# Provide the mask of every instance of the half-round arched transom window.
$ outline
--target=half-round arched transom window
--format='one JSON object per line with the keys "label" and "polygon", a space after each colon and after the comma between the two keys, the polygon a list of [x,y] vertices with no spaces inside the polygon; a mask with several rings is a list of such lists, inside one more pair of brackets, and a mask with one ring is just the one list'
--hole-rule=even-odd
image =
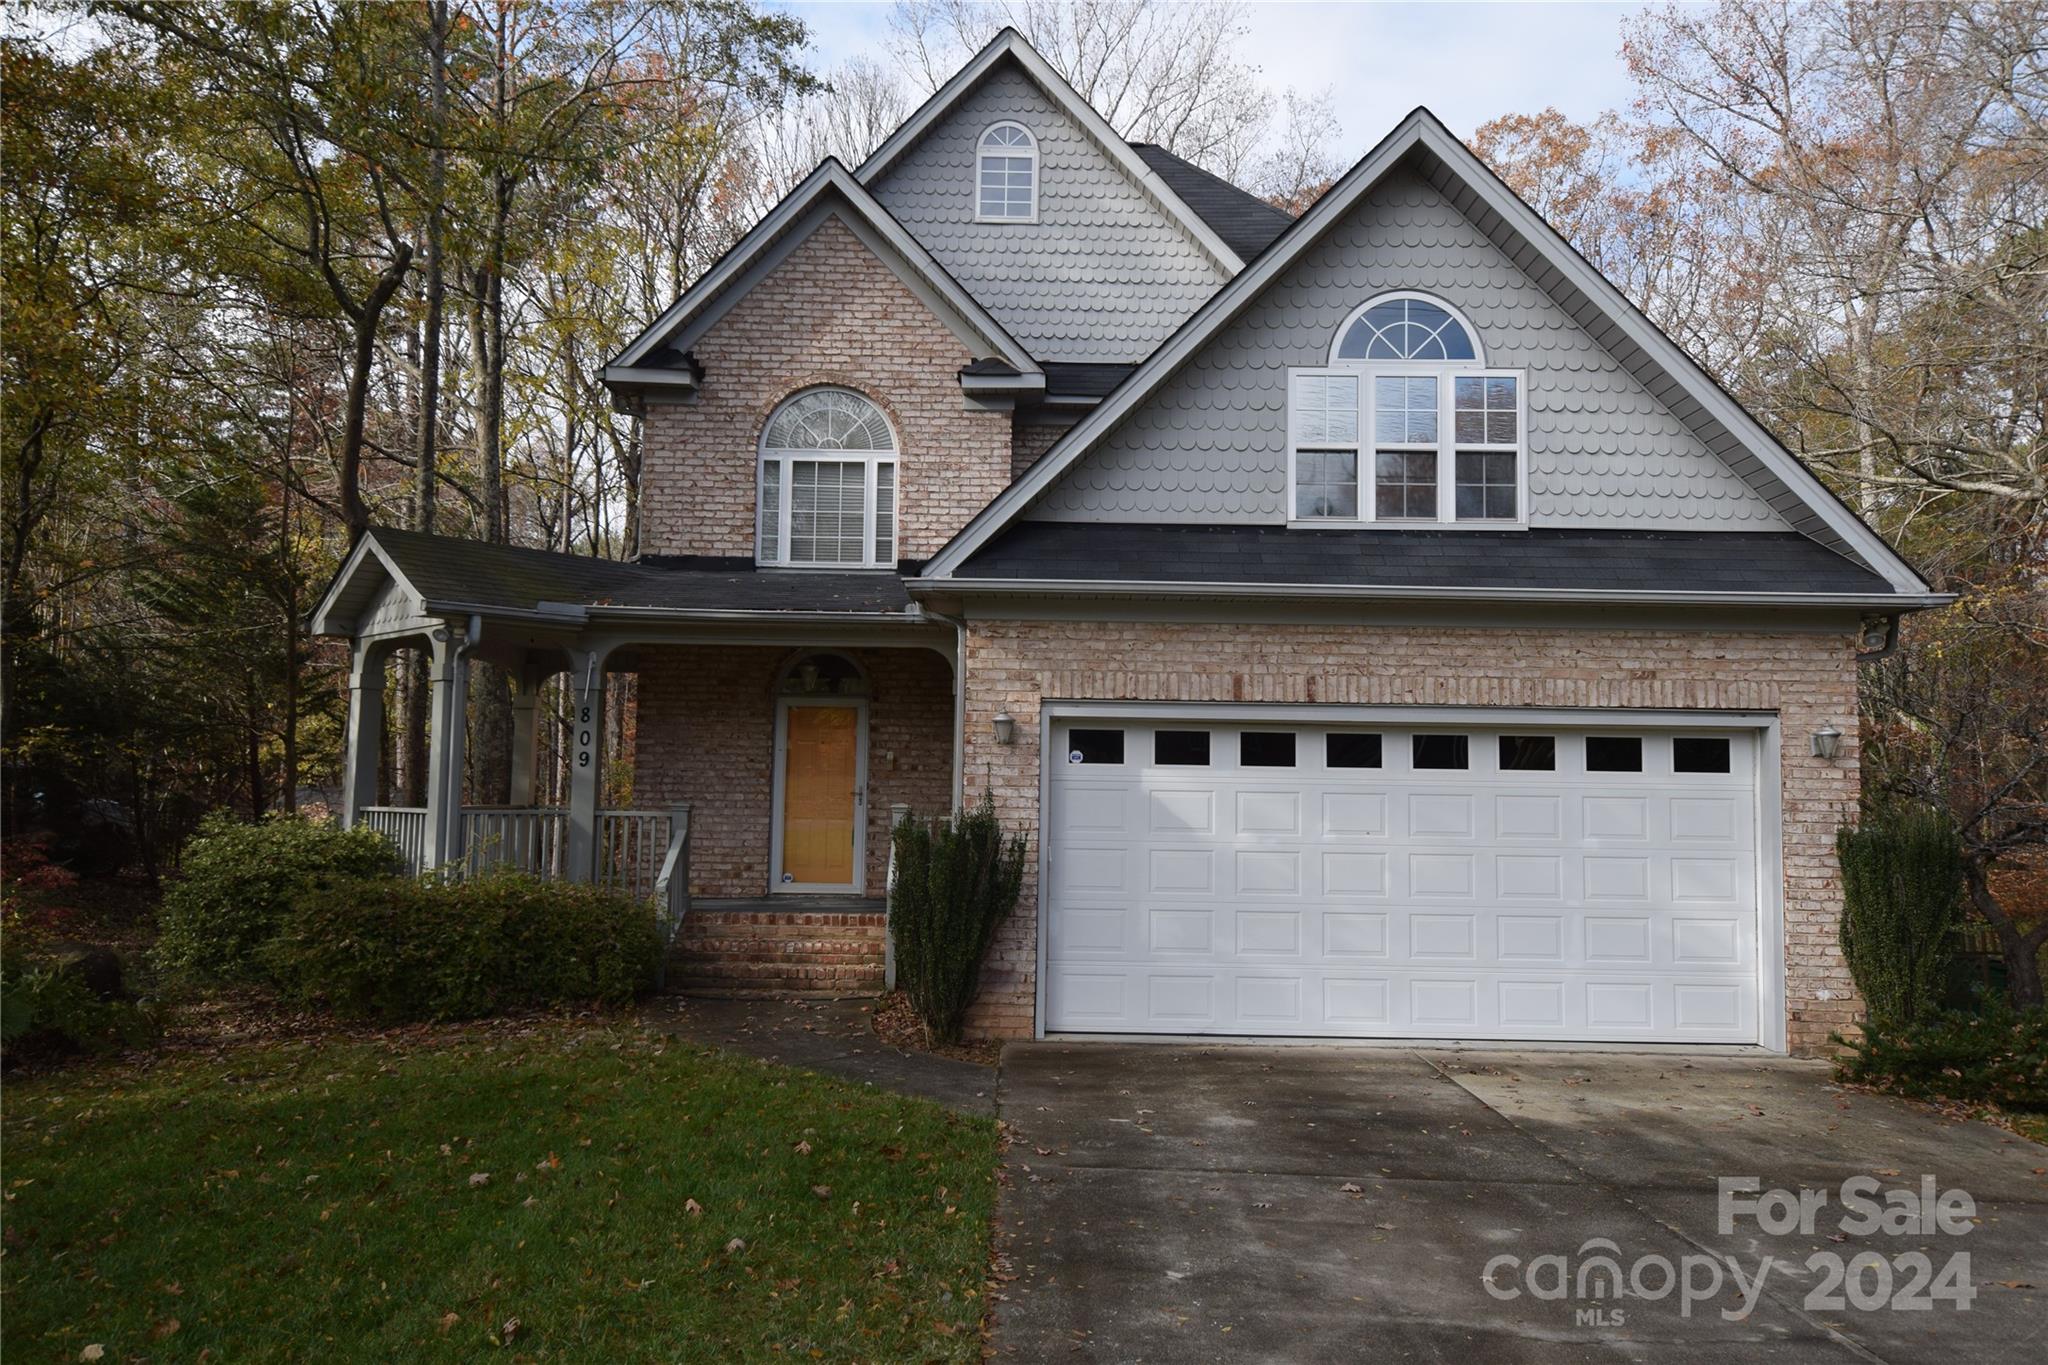
{"label": "half-round arched transom window", "polygon": [[897,441],[885,415],[870,399],[849,390],[821,387],[798,394],[777,408],[764,427],[760,452],[757,559],[762,564],[804,567],[893,567],[896,561]]}
{"label": "half-round arched transom window", "polygon": [[1366,299],[1331,337],[1328,366],[1298,368],[1289,372],[1290,519],[1300,523],[1432,524],[1521,527],[1527,524],[1524,372],[1487,367],[1478,336],[1453,306],[1423,294],[1403,290]]}
{"label": "half-round arched transom window", "polygon": [[983,132],[978,141],[977,172],[977,219],[984,221],[1035,222],[1037,218],[1038,147],[1031,133],[1019,123],[1005,121],[992,125]]}
{"label": "half-round arched transom window", "polygon": [[1375,361],[1474,361],[1481,359],[1474,339],[1463,321],[1438,302],[1418,295],[1397,295],[1368,304],[1340,333],[1332,359]]}

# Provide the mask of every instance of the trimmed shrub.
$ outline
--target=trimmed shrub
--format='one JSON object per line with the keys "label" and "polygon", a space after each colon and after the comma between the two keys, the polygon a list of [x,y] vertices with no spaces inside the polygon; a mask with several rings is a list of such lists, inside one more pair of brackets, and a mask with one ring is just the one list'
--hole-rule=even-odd
{"label": "trimmed shrub", "polygon": [[981,965],[996,928],[1013,911],[1021,891],[1026,846],[1020,835],[1005,840],[990,797],[986,792],[973,810],[927,824],[907,816],[895,829],[896,881],[891,893],[890,916],[894,937],[897,978],[933,1043],[957,1042],[978,984]]}
{"label": "trimmed shrub", "polygon": [[353,1015],[391,1020],[471,1018],[523,1007],[587,1004],[611,1007],[627,1004],[652,985],[661,947],[651,907],[586,885],[543,881],[506,870],[464,881],[424,881],[388,877],[338,883],[306,895],[262,954],[271,977],[294,999]]}
{"label": "trimmed shrub", "polygon": [[1930,1018],[1938,1009],[1950,966],[1963,889],[1962,855],[1953,825],[1941,814],[1918,806],[1892,805],[1869,812],[1859,827],[1840,829],[1836,842],[1843,876],[1845,908],[1839,931],[1843,954],[1867,1006],[1870,1024],[1883,1030]]}
{"label": "trimmed shrub", "polygon": [[1860,1039],[1835,1041],[1848,1051],[1837,1063],[1838,1078],[1915,1098],[1989,1104],[2016,1111],[2048,1111],[2048,1011],[2017,1012],[1994,996],[1982,1013],[1950,1012],[1910,1025],[1868,1028]]}
{"label": "trimmed shrub", "polygon": [[366,828],[344,831],[331,824],[278,815],[258,824],[241,823],[221,812],[208,817],[184,851],[181,877],[167,887],[159,917],[161,933],[154,953],[156,965],[167,972],[213,982],[242,983],[266,980],[261,952],[300,901],[319,889],[340,882],[393,874],[399,869],[395,851],[382,834]]}

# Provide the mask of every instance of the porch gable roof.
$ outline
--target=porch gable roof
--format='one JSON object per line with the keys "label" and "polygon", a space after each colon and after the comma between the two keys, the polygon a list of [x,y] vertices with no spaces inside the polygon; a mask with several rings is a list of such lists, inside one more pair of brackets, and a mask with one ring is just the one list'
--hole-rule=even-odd
{"label": "porch gable roof", "polygon": [[758,569],[743,561],[698,557],[626,562],[386,528],[369,530],[337,574],[310,620],[315,634],[353,636],[362,633],[370,616],[395,594],[409,599],[416,616],[511,615],[570,624],[607,614],[672,614],[682,617],[913,616],[901,577],[894,570],[838,571]]}

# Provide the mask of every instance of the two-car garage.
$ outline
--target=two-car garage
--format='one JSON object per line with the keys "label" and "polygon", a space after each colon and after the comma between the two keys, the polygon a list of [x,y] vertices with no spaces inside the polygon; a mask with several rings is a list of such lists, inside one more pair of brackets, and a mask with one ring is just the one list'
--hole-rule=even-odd
{"label": "two-car garage", "polygon": [[1743,718],[1602,717],[1600,723],[1526,712],[1301,720],[1241,708],[1224,714],[1050,714],[1046,734],[1042,1021],[1048,1033],[1370,1037],[1524,1041],[1757,1043],[1768,953],[1760,952],[1776,845],[1760,839],[1761,728]]}

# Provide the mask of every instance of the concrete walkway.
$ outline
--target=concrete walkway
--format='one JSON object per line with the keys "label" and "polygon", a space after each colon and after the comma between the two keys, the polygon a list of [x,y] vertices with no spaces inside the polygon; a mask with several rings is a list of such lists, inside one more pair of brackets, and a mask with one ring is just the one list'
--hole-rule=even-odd
{"label": "concrete walkway", "polygon": [[[1010,1279],[996,1303],[996,1355],[1013,1360],[1212,1361],[1454,1360],[1466,1365],[1522,1361],[1995,1361],[2039,1358],[2048,1294],[2048,1149],[1974,1122],[1946,1121],[1914,1106],[1838,1091],[1821,1064],[1752,1058],[1271,1047],[1031,1043],[1005,1049],[999,1113],[1014,1127],[997,1240]],[[1965,1312],[1937,1298],[1928,1309],[1831,1307],[1814,1256],[1848,1258],[1867,1247],[1888,1261],[1919,1251],[1938,1272],[1954,1253],[1967,1252],[1975,1300]],[[1967,1233],[1845,1234],[1839,1183],[1856,1174],[1916,1192],[1923,1174],[1975,1197]],[[1763,1187],[1825,1191],[1812,1232],[1767,1236],[1749,1214],[1719,1232],[1717,1177],[1758,1176]],[[1653,1256],[1694,1277],[1700,1296],[1600,1298],[1576,1291],[1581,1262],[1604,1251],[1628,1271]],[[1746,1314],[1728,1257],[1752,1286],[1764,1256],[1773,1260]],[[1556,1277],[1532,1261],[1560,1256],[1569,1270],[1564,1297],[1541,1297]],[[1864,1298],[1889,1306],[1872,1268],[1861,1279]],[[1655,1292],[1663,1273],[1644,1263],[1641,1284]],[[1710,1262],[1726,1277],[1712,1293]]]}
{"label": "concrete walkway", "polygon": [[964,1113],[993,1115],[996,1104],[996,1069],[970,1062],[892,1047],[873,1033],[871,1003],[859,1000],[793,1000],[669,997],[652,1002],[643,1017],[652,1026],[697,1043],[725,1047],[779,1063],[807,1068],[891,1091],[929,1099]]}

